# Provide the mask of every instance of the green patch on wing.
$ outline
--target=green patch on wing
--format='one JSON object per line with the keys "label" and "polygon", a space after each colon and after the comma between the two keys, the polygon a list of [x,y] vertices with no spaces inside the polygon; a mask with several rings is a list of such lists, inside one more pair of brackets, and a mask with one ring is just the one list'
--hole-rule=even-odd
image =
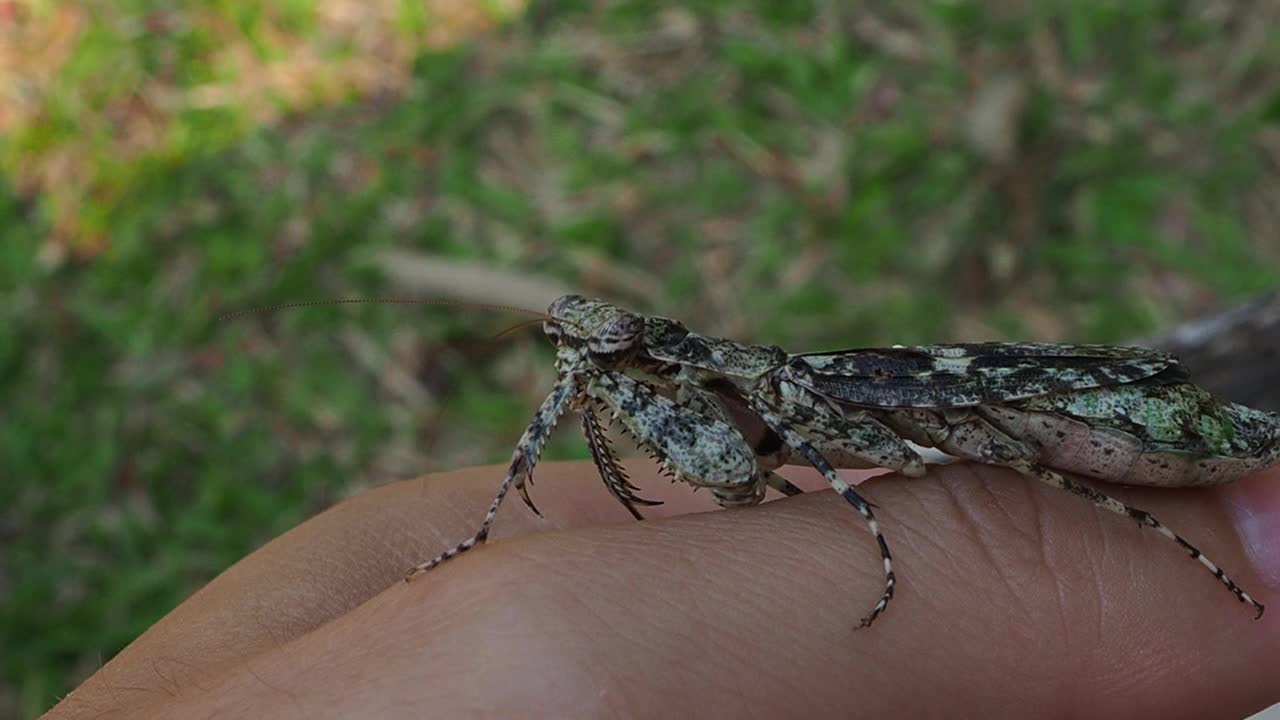
{"label": "green patch on wing", "polygon": [[1210,449],[1217,454],[1226,455],[1232,451],[1234,438],[1234,425],[1220,412],[1200,414],[1199,429],[1201,435]]}
{"label": "green patch on wing", "polygon": [[1186,426],[1185,420],[1188,415],[1188,406],[1180,399],[1171,399],[1165,396],[1143,397],[1141,393],[1134,393],[1142,404],[1145,427],[1148,435],[1155,440],[1174,443],[1184,439]]}

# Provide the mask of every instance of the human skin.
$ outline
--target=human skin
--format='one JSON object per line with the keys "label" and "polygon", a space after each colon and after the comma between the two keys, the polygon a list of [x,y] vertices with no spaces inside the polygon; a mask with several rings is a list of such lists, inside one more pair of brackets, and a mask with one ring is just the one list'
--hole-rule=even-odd
{"label": "human skin", "polygon": [[[627,464],[645,495],[668,501],[638,524],[606,493],[590,463],[543,463],[532,492],[546,519],[538,519],[515,498],[502,509],[491,542],[405,584],[404,570],[472,533],[502,476],[502,467],[472,468],[382,487],[349,499],[275,539],[219,576],[151,628],[48,713],[47,718],[632,717],[1020,717],[1239,718],[1280,698],[1280,472],[1271,471],[1213,490],[1109,489],[1187,536],[1272,611],[1260,620],[1174,544],[1128,520],[1006,470],[965,464],[933,468],[922,480],[885,475],[863,484],[894,554],[899,590],[885,613],[868,629],[854,630],[883,589],[880,558],[861,518],[831,491],[814,492],[748,509],[715,512],[709,495],[660,481],[649,462]],[[783,472],[807,490],[821,490],[822,478],[798,467]]]}

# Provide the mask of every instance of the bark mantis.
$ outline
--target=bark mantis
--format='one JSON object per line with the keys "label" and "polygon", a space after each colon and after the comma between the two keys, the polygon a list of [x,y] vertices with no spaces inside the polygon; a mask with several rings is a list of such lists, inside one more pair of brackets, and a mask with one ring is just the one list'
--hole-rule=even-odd
{"label": "bark mantis", "polygon": [[[675,320],[640,315],[600,300],[568,294],[549,306],[543,330],[557,349],[557,381],[518,442],[508,470],[478,530],[471,537],[408,572],[408,580],[484,542],[503,499],[513,486],[535,513],[527,488],[532,470],[556,421],[569,410],[579,411],[590,451],[608,490],[639,520],[637,505],[654,504],[637,495],[605,439],[598,414],[608,412],[677,479],[709,489],[722,506],[749,506],[761,502],[770,486],[790,496],[802,492],[773,471],[793,458],[811,463],[864,519],[883,559],[885,590],[859,627],[869,626],[891,601],[897,583],[889,547],[869,503],[836,473],[836,468],[876,466],[918,478],[926,465],[912,443],[961,459],[1008,467],[1156,530],[1201,563],[1240,601],[1253,606],[1260,617],[1264,608],[1194,546],[1150,515],[1059,472],[1078,474],[1113,483],[1173,487],[1223,484],[1280,461],[1280,416],[1217,399],[1194,384],[1174,356],[1155,350],[1119,346],[1034,343],[990,343],[901,346],[792,354],[774,346],[750,345],[694,333]],[[733,423],[728,403],[747,407],[768,429],[766,439],[752,447]]]}

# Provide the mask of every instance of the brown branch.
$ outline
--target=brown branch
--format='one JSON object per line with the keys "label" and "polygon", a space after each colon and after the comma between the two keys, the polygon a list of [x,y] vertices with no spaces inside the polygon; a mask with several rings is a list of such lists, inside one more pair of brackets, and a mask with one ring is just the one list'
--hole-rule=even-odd
{"label": "brown branch", "polygon": [[1190,370],[1195,381],[1212,392],[1226,399],[1273,412],[1280,412],[1280,292],[1273,292],[1208,318],[1183,324],[1162,335],[1138,341],[1139,344],[1163,349],[1177,354]]}

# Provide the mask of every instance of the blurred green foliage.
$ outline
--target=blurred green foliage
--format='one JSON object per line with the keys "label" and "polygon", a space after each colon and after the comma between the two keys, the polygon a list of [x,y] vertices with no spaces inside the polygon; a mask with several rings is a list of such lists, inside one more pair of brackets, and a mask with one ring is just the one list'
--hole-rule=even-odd
{"label": "blurred green foliage", "polygon": [[[454,50],[420,55],[402,92],[353,98],[256,127],[216,114],[182,121],[168,149],[121,164],[105,134],[85,160],[108,189],[71,208],[24,190],[13,175],[44,147],[97,122],[69,103],[46,123],[0,142],[0,293],[0,714],[36,715],[191,592],[251,549],[351,491],[441,467],[503,459],[549,381],[550,356],[531,331],[494,346],[478,342],[517,318],[466,308],[364,306],[304,309],[219,323],[219,313],[265,303],[431,291],[380,271],[379,254],[393,248],[433,262],[468,260],[516,277],[538,276],[685,320],[693,328],[802,349],[858,344],[1011,337],[1095,341],[1122,340],[1280,284],[1280,47],[1269,22],[1221,4],[1188,2],[992,3],[715,2],[680,8],[633,0],[540,4],[519,20]],[[68,71],[102,93],[130,93],[111,57],[92,41],[79,48]],[[222,28],[186,27],[178,38],[142,31],[147,47],[216,45]],[[187,64],[169,48],[163,63],[128,70],[204,78],[217,69]],[[64,252],[66,227],[101,231],[100,251],[87,256]],[[583,452],[569,433],[549,450],[554,457]]]}

